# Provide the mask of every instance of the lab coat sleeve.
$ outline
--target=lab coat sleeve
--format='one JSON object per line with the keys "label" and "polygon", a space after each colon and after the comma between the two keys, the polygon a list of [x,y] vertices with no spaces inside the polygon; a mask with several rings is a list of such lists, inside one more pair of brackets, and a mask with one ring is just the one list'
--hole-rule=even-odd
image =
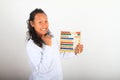
{"label": "lab coat sleeve", "polygon": [[33,69],[35,69],[35,71],[39,71],[41,73],[46,73],[50,71],[51,69],[51,67],[50,67],[52,64],[52,55],[51,57],[52,52],[51,47],[47,46],[44,46],[43,50],[42,48],[37,49],[39,48],[31,45],[28,45],[27,47],[27,51],[31,65],[32,65]]}

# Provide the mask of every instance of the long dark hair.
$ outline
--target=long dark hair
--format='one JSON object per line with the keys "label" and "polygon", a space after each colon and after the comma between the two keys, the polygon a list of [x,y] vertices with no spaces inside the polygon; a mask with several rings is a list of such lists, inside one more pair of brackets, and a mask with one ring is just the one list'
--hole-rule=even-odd
{"label": "long dark hair", "polygon": [[[38,36],[34,28],[33,26],[32,28],[32,24],[31,26],[30,21],[33,21],[35,17],[36,14],[38,13],[42,13],[46,15],[46,13],[41,9],[36,8],[36,9],[31,12],[29,16],[29,18],[27,22],[28,30],[28,40],[32,39],[36,45],[38,45],[40,47],[44,46],[42,45],[45,44],[43,40]],[[48,29],[47,35],[50,35],[50,31]]]}

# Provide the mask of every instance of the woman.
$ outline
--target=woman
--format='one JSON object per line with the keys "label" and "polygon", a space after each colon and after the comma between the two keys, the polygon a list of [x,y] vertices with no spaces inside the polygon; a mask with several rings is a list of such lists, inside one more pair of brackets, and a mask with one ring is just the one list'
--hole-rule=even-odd
{"label": "woman", "polygon": [[[41,9],[35,9],[35,10],[31,12],[29,17],[28,24],[28,29],[29,37],[26,48],[27,50],[27,51],[31,65],[32,71],[32,73],[30,77],[30,80],[61,80],[63,79],[62,74],[61,63],[60,58],[59,49],[58,45],[56,41],[52,36],[49,30],[49,25],[47,16],[45,12]],[[79,44],[78,44],[75,50],[75,54],[80,53],[82,52],[83,46]]]}

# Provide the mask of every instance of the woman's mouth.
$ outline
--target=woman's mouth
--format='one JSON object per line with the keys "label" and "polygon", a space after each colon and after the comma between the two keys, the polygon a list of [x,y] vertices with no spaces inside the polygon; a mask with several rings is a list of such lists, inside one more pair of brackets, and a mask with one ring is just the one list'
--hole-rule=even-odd
{"label": "woman's mouth", "polygon": [[47,28],[43,28],[40,30],[45,31],[47,30]]}

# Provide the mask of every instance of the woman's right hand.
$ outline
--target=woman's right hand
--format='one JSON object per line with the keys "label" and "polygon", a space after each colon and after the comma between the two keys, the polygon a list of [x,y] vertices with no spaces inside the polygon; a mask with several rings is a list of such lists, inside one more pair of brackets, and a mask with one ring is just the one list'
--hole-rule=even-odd
{"label": "woman's right hand", "polygon": [[52,39],[51,41],[52,37],[49,35],[45,35],[47,36],[43,36],[41,37],[45,44],[49,46],[52,46]]}

